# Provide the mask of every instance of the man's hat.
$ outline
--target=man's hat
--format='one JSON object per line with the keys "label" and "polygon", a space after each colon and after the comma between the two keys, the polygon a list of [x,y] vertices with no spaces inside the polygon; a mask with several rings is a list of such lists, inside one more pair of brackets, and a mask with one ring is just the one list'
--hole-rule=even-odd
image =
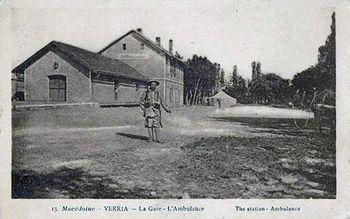
{"label": "man's hat", "polygon": [[157,86],[160,84],[158,81],[154,80],[150,80],[149,82],[148,80],[148,85],[149,85],[153,82],[155,82]]}

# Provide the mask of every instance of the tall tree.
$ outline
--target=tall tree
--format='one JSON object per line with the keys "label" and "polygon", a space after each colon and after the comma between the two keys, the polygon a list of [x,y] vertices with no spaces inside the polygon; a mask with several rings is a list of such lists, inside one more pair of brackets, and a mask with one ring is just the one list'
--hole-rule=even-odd
{"label": "tall tree", "polygon": [[255,103],[271,103],[272,101],[272,90],[269,85],[269,84],[264,75],[260,74],[261,75],[256,75],[254,79],[250,82],[249,87],[249,89],[251,96]]}
{"label": "tall tree", "polygon": [[319,47],[318,52],[318,63],[315,65],[308,68],[301,72],[296,74],[293,78],[292,83],[295,89],[295,93],[296,99],[303,99],[301,105],[304,105],[310,102],[315,93],[325,92],[324,91],[332,93],[334,97],[333,101],[335,105],[336,71],[336,41],[335,37],[336,35],[335,12],[332,15],[332,23],[330,27],[331,32],[323,46]]}
{"label": "tall tree", "polygon": [[233,71],[231,76],[230,79],[230,84],[233,86],[237,86],[238,80],[238,76],[237,67],[235,64],[233,67]]}
{"label": "tall tree", "polygon": [[325,45],[321,46],[318,51],[319,51],[318,59],[319,73],[319,77],[320,83],[319,88],[322,89],[329,89],[333,91],[335,91],[335,87],[336,61],[336,30],[335,11],[332,15],[332,23],[330,27],[331,31],[331,33],[327,38]]}
{"label": "tall tree", "polygon": [[220,71],[220,87],[223,88],[224,87],[226,83],[225,78],[225,72],[222,68]]}
{"label": "tall tree", "polygon": [[220,86],[220,76],[221,68],[220,64],[216,63],[212,63],[207,57],[203,56],[193,55],[193,57],[187,60],[188,67],[185,72],[184,78],[185,90],[185,96],[186,104],[199,104],[203,97],[210,96],[214,95],[218,90]]}
{"label": "tall tree", "polygon": [[233,70],[229,80],[229,84],[226,87],[224,91],[231,96],[236,98],[240,103],[244,103],[246,102],[245,97],[246,97],[247,89],[244,79],[238,74],[238,70],[236,65],[234,65],[233,68]]}
{"label": "tall tree", "polygon": [[287,104],[290,102],[293,95],[293,90],[290,86],[289,84],[289,80],[285,79],[284,79],[280,76],[274,73],[266,73],[268,74],[264,74],[264,76],[267,81],[269,88],[270,86],[272,96],[271,97],[271,101],[272,103],[281,104]]}

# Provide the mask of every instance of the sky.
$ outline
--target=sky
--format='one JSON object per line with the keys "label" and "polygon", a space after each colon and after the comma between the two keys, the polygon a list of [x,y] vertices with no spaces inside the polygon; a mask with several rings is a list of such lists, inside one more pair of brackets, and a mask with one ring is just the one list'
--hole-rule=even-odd
{"label": "sky", "polygon": [[190,58],[194,54],[206,56],[213,62],[219,63],[225,71],[227,77],[232,71],[233,65],[237,65],[238,73],[245,78],[251,78],[251,61],[260,61],[263,73],[274,72],[285,78],[291,78],[297,73],[317,63],[318,47],[324,44],[326,39],[330,32],[331,15],[334,10],[331,6],[331,1],[323,0],[306,1],[296,0],[248,0],[244,1],[232,0],[159,0],[119,1],[103,0],[83,4],[74,0],[45,4],[29,5],[22,3],[13,6],[11,23],[12,35],[12,57],[13,67],[18,65],[52,40],[60,41],[96,52],[131,29],[142,28],[145,35],[154,40],[157,36],[161,37],[163,47],[168,49],[168,39],[174,39],[174,51],[178,51],[185,59]]}

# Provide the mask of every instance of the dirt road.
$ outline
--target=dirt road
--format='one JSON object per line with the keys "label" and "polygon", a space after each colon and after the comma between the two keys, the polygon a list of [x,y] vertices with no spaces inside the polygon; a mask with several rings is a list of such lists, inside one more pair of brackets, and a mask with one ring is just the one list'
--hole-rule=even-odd
{"label": "dirt road", "polygon": [[335,152],[334,139],[317,135],[310,129],[300,131],[293,128],[290,119],[270,119],[234,117],[217,113],[213,107],[184,107],[175,109],[172,114],[165,114],[162,134],[163,144],[155,143],[148,143],[140,111],[136,108],[87,109],[81,108],[57,109],[13,112],[13,197],[18,198],[335,198]]}

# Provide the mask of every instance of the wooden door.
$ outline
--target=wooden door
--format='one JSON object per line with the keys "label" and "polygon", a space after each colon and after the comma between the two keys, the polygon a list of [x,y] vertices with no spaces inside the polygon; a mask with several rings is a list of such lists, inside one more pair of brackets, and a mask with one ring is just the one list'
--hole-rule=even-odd
{"label": "wooden door", "polygon": [[66,77],[62,75],[51,75],[53,76],[49,76],[49,98],[50,102],[65,102],[66,100]]}

